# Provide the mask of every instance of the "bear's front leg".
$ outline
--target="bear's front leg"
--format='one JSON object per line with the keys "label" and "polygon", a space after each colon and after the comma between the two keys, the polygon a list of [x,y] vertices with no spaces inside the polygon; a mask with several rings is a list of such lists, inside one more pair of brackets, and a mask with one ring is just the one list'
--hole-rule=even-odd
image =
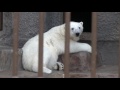
{"label": "bear's front leg", "polygon": [[92,48],[89,44],[85,43],[81,43],[77,42],[71,40],[70,43],[70,53],[76,53],[81,51],[85,51],[91,53],[92,53]]}
{"label": "bear's front leg", "polygon": [[64,69],[64,67],[63,63],[59,62],[58,62],[53,66],[53,70],[54,69],[59,71]]}

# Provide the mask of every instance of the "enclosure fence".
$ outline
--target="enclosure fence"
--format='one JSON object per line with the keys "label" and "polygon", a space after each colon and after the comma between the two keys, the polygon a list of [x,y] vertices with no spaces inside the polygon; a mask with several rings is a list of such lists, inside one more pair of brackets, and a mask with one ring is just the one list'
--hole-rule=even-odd
{"label": "enclosure fence", "polygon": [[2,20],[3,16],[2,12],[0,12],[0,30],[2,30],[2,26],[3,22]]}
{"label": "enclosure fence", "polygon": [[[92,45],[91,62],[91,69],[90,74],[91,72],[91,78],[96,78],[96,64],[97,48],[97,12],[92,12],[92,26],[91,31],[92,29],[91,37],[92,35],[91,39]],[[18,77],[18,39],[19,23],[19,12],[14,12],[13,23],[14,27],[13,32],[13,63],[12,74],[13,78],[16,77]],[[70,58],[69,52],[70,50],[69,51],[70,43],[69,45],[70,31],[70,26],[71,12],[64,12],[65,14],[66,31],[65,34],[65,47],[64,62],[64,78],[69,78],[70,76],[69,68],[70,60],[69,62]],[[39,56],[38,71],[38,78],[44,78],[43,75],[43,41],[44,25],[44,18],[46,17],[44,17],[46,13],[44,12],[40,12],[39,15],[39,21],[40,25],[39,30],[40,28],[39,33],[39,50],[38,54],[39,52],[38,58]],[[119,78],[120,76],[120,59],[119,62],[119,69],[118,74],[119,72]],[[118,50],[120,51],[120,49]],[[120,54],[120,52],[118,53]]]}

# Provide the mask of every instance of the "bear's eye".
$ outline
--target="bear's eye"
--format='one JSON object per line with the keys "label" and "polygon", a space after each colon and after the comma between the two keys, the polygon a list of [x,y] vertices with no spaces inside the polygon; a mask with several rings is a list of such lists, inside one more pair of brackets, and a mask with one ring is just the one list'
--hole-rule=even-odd
{"label": "bear's eye", "polygon": [[74,28],[70,28],[73,30],[74,30]]}
{"label": "bear's eye", "polygon": [[80,30],[80,27],[79,28]]}

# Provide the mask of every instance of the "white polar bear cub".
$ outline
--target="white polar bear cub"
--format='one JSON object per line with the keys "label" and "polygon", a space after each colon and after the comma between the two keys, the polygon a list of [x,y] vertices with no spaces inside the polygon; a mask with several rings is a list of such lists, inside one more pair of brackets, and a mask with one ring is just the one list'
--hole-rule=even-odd
{"label": "white polar bear cub", "polygon": [[[44,33],[44,45],[43,52],[44,50],[43,55],[43,72],[46,73],[52,73],[53,68],[54,69],[58,69],[57,68],[58,65],[61,71],[64,67],[62,63],[58,62],[57,63],[58,57],[60,54],[64,54],[65,38],[65,24],[63,24],[52,28],[48,31]],[[39,35],[36,35],[36,36],[27,41],[25,45],[24,45],[22,49],[23,50],[22,61],[23,67],[26,71],[27,70],[35,72],[38,72],[38,49],[39,49],[38,45],[38,41]],[[83,22],[75,22],[71,21],[70,24],[70,53],[74,53],[82,51],[86,51],[91,53],[91,46],[89,44],[85,43],[81,43],[77,42],[79,40],[81,33],[82,35],[83,29]]]}

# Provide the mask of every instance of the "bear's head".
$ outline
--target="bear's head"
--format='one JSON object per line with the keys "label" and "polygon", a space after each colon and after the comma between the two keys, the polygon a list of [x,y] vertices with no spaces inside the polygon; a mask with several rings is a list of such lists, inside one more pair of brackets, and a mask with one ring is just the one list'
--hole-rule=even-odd
{"label": "bear's head", "polygon": [[81,33],[82,35],[83,29],[83,22],[70,22],[70,38],[75,41],[78,41],[80,38]]}

